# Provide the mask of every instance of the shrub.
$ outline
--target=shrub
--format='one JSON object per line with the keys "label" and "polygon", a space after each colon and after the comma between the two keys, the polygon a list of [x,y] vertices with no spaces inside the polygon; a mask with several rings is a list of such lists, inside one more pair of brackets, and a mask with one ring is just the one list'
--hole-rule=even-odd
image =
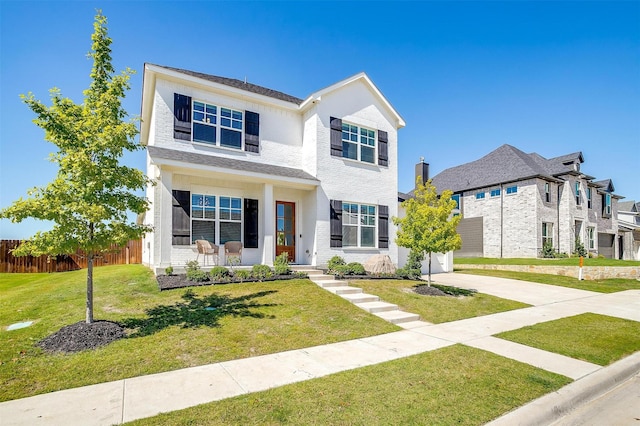
{"label": "shrub", "polygon": [[259,264],[255,264],[252,268],[251,275],[261,281],[264,279],[272,276],[272,272],[270,267],[266,265]]}
{"label": "shrub", "polygon": [[227,268],[223,266],[216,266],[211,269],[210,274],[211,278],[218,280],[228,277],[232,274],[230,272]]}
{"label": "shrub", "polygon": [[396,276],[397,276],[404,279],[417,280],[421,279],[421,271],[418,269],[410,269],[406,266],[403,267],[396,270]]}
{"label": "shrub", "polygon": [[588,253],[582,242],[579,238],[576,238],[575,243],[575,249],[574,253],[578,256],[585,257],[587,257]]}
{"label": "shrub", "polygon": [[167,266],[169,267],[165,268],[165,273],[168,277],[169,276],[173,275],[174,269],[172,266]]}
{"label": "shrub", "polygon": [[236,272],[235,270],[234,277],[237,279],[241,282],[251,277],[251,272],[247,270],[237,270]]}
{"label": "shrub", "polygon": [[186,264],[186,270],[187,272],[197,270],[201,269],[200,268],[200,266],[197,260],[193,260],[191,261],[187,261]]}
{"label": "shrub", "polygon": [[293,276],[297,278],[308,278],[308,274],[306,272],[302,271],[295,271],[294,273],[293,271]]}
{"label": "shrub", "polygon": [[288,263],[288,252],[284,252],[275,258],[274,265],[274,271],[276,275],[287,275],[291,273],[291,269]]}
{"label": "shrub", "polygon": [[555,258],[556,256],[556,252],[552,244],[550,243],[545,243],[541,252],[541,257],[546,258]]}
{"label": "shrub", "polygon": [[202,282],[209,281],[209,276],[206,271],[205,271],[198,269],[190,269],[192,270],[187,270],[186,276],[189,281],[198,282]]}
{"label": "shrub", "polygon": [[327,265],[328,271],[331,272],[337,271],[335,267],[341,266],[346,264],[345,260],[341,257],[336,255],[332,257],[329,261]]}
{"label": "shrub", "polygon": [[332,271],[336,275],[340,276],[349,275],[367,275],[363,265],[357,262],[352,262],[352,263],[340,265],[336,265]]}

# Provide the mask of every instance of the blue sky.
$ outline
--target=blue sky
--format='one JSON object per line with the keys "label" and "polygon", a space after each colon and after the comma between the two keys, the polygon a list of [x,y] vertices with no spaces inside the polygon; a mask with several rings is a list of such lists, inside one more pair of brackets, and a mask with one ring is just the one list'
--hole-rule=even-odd
{"label": "blue sky", "polygon": [[[413,185],[413,167],[422,155],[430,165],[432,176],[444,169],[477,159],[505,143],[549,158],[581,150],[584,156],[583,171],[599,179],[612,178],[617,193],[629,200],[640,200],[640,1],[614,2],[549,1],[397,2],[288,2],[26,1],[0,1],[0,207],[6,207],[33,187],[45,185],[54,178],[57,168],[46,159],[55,147],[44,140],[42,131],[31,122],[33,115],[18,96],[29,91],[48,103],[48,89],[58,86],[63,94],[81,103],[83,90],[89,85],[90,62],[87,58],[95,10],[100,7],[107,17],[116,71],[129,67],[138,70],[124,104],[129,114],[139,115],[143,63],[148,62],[246,80],[302,98],[358,72],[365,71],[408,124],[399,133],[399,190],[409,190]],[[33,221],[14,224],[0,220],[0,239],[26,238],[50,225]],[[124,162],[143,169],[146,159],[142,151],[126,156]]]}

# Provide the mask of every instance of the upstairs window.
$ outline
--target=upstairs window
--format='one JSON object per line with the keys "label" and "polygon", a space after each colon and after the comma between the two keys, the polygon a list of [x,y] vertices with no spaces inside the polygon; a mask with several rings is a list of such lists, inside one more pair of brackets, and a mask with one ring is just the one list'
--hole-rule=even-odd
{"label": "upstairs window", "polygon": [[478,192],[480,193],[476,193],[475,197],[477,200],[482,199],[486,198],[485,197],[485,192]]}
{"label": "upstairs window", "polygon": [[608,194],[603,194],[603,216],[610,217],[611,217],[611,209],[612,211],[611,204],[611,194],[607,193]]}
{"label": "upstairs window", "polygon": [[517,186],[511,186],[506,188],[506,194],[513,194],[517,193],[518,189]]}
{"label": "upstairs window", "polygon": [[187,141],[202,143],[214,146],[225,147],[259,153],[260,149],[259,124],[259,114],[251,111],[240,111],[199,100],[193,99],[189,96],[174,93],[174,138]]}
{"label": "upstairs window", "polygon": [[346,123],[342,123],[342,155],[343,157],[373,164],[375,163],[375,131],[362,127],[360,127]]}
{"label": "upstairs window", "polygon": [[548,182],[546,183],[545,184],[545,202],[549,203],[551,200],[550,188],[550,184]]}
{"label": "upstairs window", "polygon": [[376,247],[376,206],[371,205],[342,202],[342,247]]}
{"label": "upstairs window", "polygon": [[586,191],[587,195],[587,206],[590,210],[592,207],[592,189],[591,187],[587,187]]}
{"label": "upstairs window", "polygon": [[579,181],[578,180],[575,184],[575,195],[576,205],[579,206],[581,205],[581,185]]}
{"label": "upstairs window", "polygon": [[490,191],[490,196],[492,197],[496,197],[500,196],[501,191],[499,190],[501,189],[497,188]]}

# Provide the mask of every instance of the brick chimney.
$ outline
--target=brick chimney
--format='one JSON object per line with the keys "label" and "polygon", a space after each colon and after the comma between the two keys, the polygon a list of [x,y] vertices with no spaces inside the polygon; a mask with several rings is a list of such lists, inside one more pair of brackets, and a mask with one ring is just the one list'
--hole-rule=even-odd
{"label": "brick chimney", "polygon": [[426,183],[429,178],[429,164],[424,162],[424,157],[420,157],[420,161],[416,164],[415,169],[415,181],[417,182],[419,177],[420,177],[420,181],[422,184]]}

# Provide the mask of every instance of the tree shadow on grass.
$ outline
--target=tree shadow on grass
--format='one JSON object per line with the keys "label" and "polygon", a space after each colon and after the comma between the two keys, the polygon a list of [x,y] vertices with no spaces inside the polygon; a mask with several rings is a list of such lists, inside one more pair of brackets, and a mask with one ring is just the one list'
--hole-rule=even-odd
{"label": "tree shadow on grass", "polygon": [[170,305],[157,306],[146,310],[147,318],[129,318],[119,322],[130,332],[128,337],[141,337],[153,334],[171,326],[180,326],[184,328],[195,328],[203,326],[218,327],[220,319],[225,316],[261,318],[274,318],[274,315],[266,315],[254,310],[258,308],[275,306],[279,304],[263,304],[257,303],[253,300],[277,292],[276,290],[263,291],[239,297],[232,297],[225,295],[212,294],[207,296],[197,297],[192,290],[187,290],[182,297],[183,301]]}

